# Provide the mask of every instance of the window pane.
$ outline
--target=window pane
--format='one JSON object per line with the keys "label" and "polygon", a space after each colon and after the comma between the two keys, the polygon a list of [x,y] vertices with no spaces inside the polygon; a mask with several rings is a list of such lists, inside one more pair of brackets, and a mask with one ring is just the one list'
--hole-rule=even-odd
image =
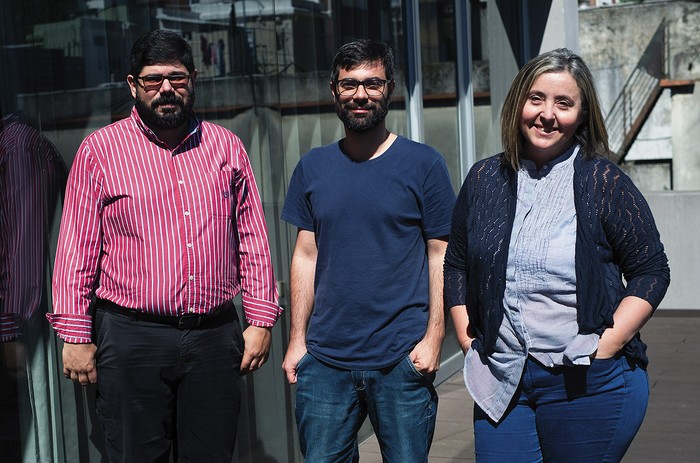
{"label": "window pane", "polygon": [[[311,148],[343,137],[342,125],[336,116],[329,86],[331,61],[338,46],[361,36],[383,40],[395,49],[398,74],[403,73],[404,47],[401,2],[393,0],[262,0],[258,1],[166,0],[34,0],[23,2],[0,0],[0,105],[4,129],[10,125],[32,134],[33,145],[17,155],[6,148],[17,145],[17,131],[4,130],[0,175],[3,248],[1,273],[2,325],[0,392],[7,401],[0,415],[3,455],[11,455],[9,461],[20,460],[22,452],[36,451],[41,461],[101,461],[104,457],[104,442],[94,412],[95,389],[76,386],[62,376],[61,346],[44,317],[51,304],[50,278],[61,210],[58,199],[79,144],[90,133],[128,115],[134,103],[126,83],[131,43],[142,34],[158,27],[177,31],[191,44],[197,69],[195,111],[200,118],[222,125],[240,136],[248,151],[262,195],[282,304],[288,306],[288,271],[295,231],[279,220],[288,180],[299,158]],[[238,462],[274,461],[287,462],[301,461],[294,423],[292,392],[280,367],[287,342],[287,312],[273,331],[273,345],[268,365],[246,379],[237,448]],[[404,87],[399,84],[388,122],[390,130],[405,134]],[[28,268],[22,278],[5,285],[8,268]],[[22,251],[10,256],[7,250],[13,246]]]}

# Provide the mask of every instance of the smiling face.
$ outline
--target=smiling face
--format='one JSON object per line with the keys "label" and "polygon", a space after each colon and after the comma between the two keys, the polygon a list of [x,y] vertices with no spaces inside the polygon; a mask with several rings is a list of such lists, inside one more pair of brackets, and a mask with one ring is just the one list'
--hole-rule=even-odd
{"label": "smiling face", "polygon": [[520,131],[524,139],[525,157],[536,162],[545,162],[555,158],[571,147],[575,140],[574,136],[583,119],[583,113],[581,92],[577,83],[571,74],[567,72],[551,72],[543,74],[536,79],[527,95],[520,119]]}
{"label": "smiling face", "polygon": [[[353,96],[339,95],[336,83],[331,83],[331,90],[334,96],[337,114],[348,130],[361,133],[369,131],[380,125],[384,120],[388,112],[389,99],[394,87],[394,82],[390,81],[384,84],[383,94],[372,96],[368,95],[364,85],[358,86]],[[357,81],[365,81],[369,79],[375,79],[386,80],[385,70],[381,62],[365,64],[349,70],[340,69],[337,80],[350,79]]]}
{"label": "smiling face", "polygon": [[[185,66],[179,63],[161,64],[144,66],[138,76],[129,76],[128,80],[139,114],[148,127],[156,131],[163,130],[172,130],[182,127],[190,118],[195,99],[194,84],[196,77],[196,70],[190,73]],[[161,75],[165,76],[183,74],[191,76],[185,83],[172,84],[167,78],[163,80],[160,86],[146,84],[139,76]]]}

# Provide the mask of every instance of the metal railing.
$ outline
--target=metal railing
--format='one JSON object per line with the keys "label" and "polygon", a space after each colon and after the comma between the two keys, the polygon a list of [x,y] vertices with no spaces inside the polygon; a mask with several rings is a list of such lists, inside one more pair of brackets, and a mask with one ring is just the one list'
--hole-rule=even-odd
{"label": "metal railing", "polygon": [[621,162],[634,141],[649,115],[660,95],[662,90],[660,83],[665,76],[666,28],[666,22],[663,18],[643,54],[622,89],[606,118],[611,158],[615,162]]}

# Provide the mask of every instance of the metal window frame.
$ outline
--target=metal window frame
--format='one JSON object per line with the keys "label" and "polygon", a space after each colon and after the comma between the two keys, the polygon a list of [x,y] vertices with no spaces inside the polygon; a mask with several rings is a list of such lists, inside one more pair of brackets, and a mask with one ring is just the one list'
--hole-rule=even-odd
{"label": "metal window frame", "polygon": [[[462,180],[476,159],[472,73],[471,36],[471,18],[469,2],[455,0],[456,35],[457,47],[456,70],[457,112],[457,147],[459,163],[459,175]],[[407,0],[404,6],[404,17],[407,42],[406,50],[407,60],[405,76],[405,82],[407,94],[406,99],[407,137],[418,142],[424,142],[423,100],[422,84],[419,0]]]}

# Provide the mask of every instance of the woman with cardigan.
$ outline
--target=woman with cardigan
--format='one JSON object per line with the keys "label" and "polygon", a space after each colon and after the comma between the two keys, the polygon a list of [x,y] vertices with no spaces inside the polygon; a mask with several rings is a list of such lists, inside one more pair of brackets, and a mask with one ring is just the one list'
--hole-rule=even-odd
{"label": "woman with cardigan", "polygon": [[445,298],[465,354],[465,383],[474,400],[475,449],[478,462],[619,462],[642,423],[648,400],[647,356],[639,332],[663,298],[670,280],[667,259],[649,207],[637,188],[618,166],[602,157],[609,153],[607,135],[591,73],[581,58],[565,48],[536,56],[519,71],[505,100],[501,118],[501,133],[504,152],[474,164],[464,182],[455,207],[445,263]]}

